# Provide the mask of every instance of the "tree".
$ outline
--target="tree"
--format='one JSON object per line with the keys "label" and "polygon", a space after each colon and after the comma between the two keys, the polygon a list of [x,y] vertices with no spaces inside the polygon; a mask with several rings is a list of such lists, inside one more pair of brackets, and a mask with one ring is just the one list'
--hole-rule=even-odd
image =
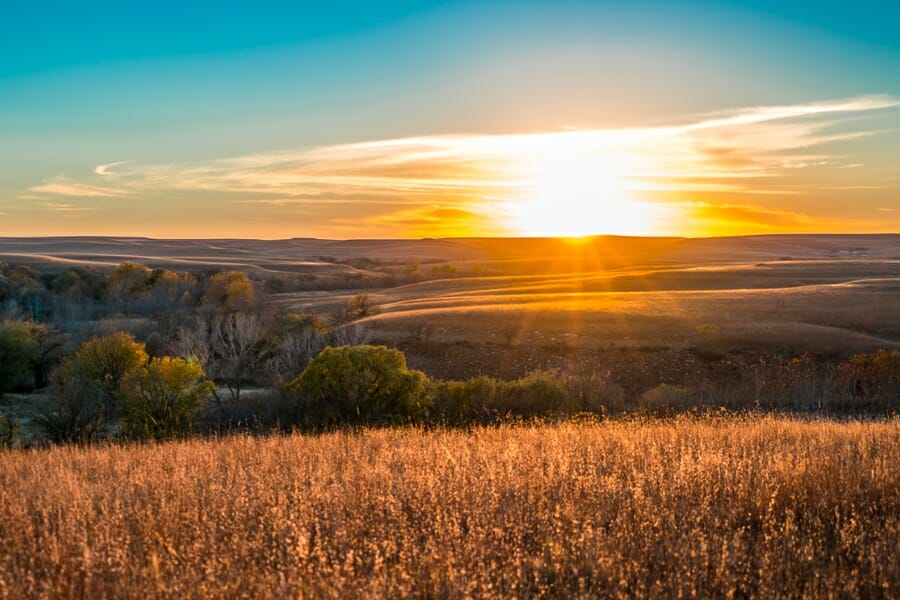
{"label": "tree", "polygon": [[277,333],[274,343],[274,348],[268,363],[269,370],[274,374],[277,385],[294,377],[306,367],[310,359],[317,355],[327,345],[326,338],[329,330],[322,321],[314,315],[299,313],[292,313],[283,317],[278,325]]}
{"label": "tree", "polygon": [[6,320],[0,322],[0,395],[12,391],[33,388],[36,380],[36,370],[41,358],[41,345],[38,337],[40,326],[31,322]]}
{"label": "tree", "polygon": [[212,345],[208,322],[203,319],[197,319],[193,323],[182,325],[178,328],[175,336],[171,343],[171,348],[177,356],[196,362],[205,370],[208,370],[212,355]]}
{"label": "tree", "polygon": [[108,336],[87,341],[70,359],[66,360],[52,373],[52,404],[35,420],[54,441],[90,441],[100,436],[122,408],[123,381],[136,372],[140,371],[149,359],[143,345],[135,341],[131,335],[119,332]]}
{"label": "tree", "polygon": [[343,305],[338,308],[332,315],[332,322],[336,327],[379,313],[379,309],[375,306],[369,294],[357,294]]}
{"label": "tree", "polygon": [[93,269],[84,267],[72,267],[58,274],[49,280],[48,287],[57,297],[55,320],[64,321],[75,321],[89,318],[94,311],[95,307],[102,299],[106,291],[106,284],[105,279],[100,273]]}
{"label": "tree", "polygon": [[140,369],[147,363],[149,358],[143,345],[139,343],[129,334],[119,332],[108,336],[93,339],[85,343],[67,363],[66,370],[54,375],[54,386],[67,386],[72,379],[80,379],[95,384],[101,401],[107,413],[112,414],[118,411],[121,398],[121,383],[130,374]]}
{"label": "tree", "polygon": [[143,369],[131,372],[123,382],[125,401],[125,432],[133,437],[160,439],[182,436],[190,432],[201,409],[212,397],[215,386],[206,376],[199,363],[176,358],[164,357],[152,361]]}
{"label": "tree", "polygon": [[152,273],[149,283],[148,296],[152,309],[158,313],[165,313],[190,303],[192,299],[191,293],[197,283],[195,277],[188,273],[178,272],[161,269],[155,269]]}
{"label": "tree", "polygon": [[896,408],[900,400],[900,350],[879,349],[870,354],[856,354],[847,361],[838,366],[838,381],[846,401],[853,407],[874,407],[879,404],[886,408]]}
{"label": "tree", "polygon": [[231,271],[223,273],[217,273],[210,278],[208,287],[201,300],[203,304],[211,305],[231,312],[252,310],[256,305],[256,298],[253,285],[245,273],[240,271]]}
{"label": "tree", "polygon": [[244,385],[250,378],[251,374],[266,363],[274,342],[258,315],[243,313],[217,313],[206,319],[200,319],[192,326],[184,326],[180,328],[173,342],[173,347],[179,356],[196,361],[216,380],[227,385],[233,400],[239,401]]}
{"label": "tree", "polygon": [[422,372],[408,369],[403,352],[382,346],[364,346],[326,347],[289,386],[301,394],[302,399],[321,422],[361,424],[374,423],[401,423],[415,421],[425,416],[428,408],[426,388],[427,377]]}
{"label": "tree", "polygon": [[244,383],[248,380],[251,373],[261,365],[271,349],[271,341],[261,320],[257,315],[244,313],[231,313],[212,317],[210,328],[212,349],[215,359],[213,363],[217,375],[224,381],[233,399],[239,402]]}
{"label": "tree", "polygon": [[34,421],[43,431],[48,439],[57,443],[88,443],[100,437],[106,424],[106,412],[99,383],[83,376],[79,371],[75,361],[70,360],[63,362],[53,373],[53,391],[50,403],[34,417]]}
{"label": "tree", "polygon": [[14,301],[17,308],[30,319],[38,319],[48,316],[52,311],[53,298],[47,291],[39,276],[31,269],[25,266],[18,266],[7,270],[6,277],[6,294]]}
{"label": "tree", "polygon": [[107,291],[110,298],[119,303],[125,315],[127,316],[134,301],[147,291],[152,273],[148,267],[134,262],[124,262],[117,266],[106,279]]}

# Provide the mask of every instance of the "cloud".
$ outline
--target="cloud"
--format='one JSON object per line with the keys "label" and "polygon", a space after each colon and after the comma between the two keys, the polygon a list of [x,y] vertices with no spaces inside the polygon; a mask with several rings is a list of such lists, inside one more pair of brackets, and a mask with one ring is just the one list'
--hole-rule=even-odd
{"label": "cloud", "polygon": [[[883,130],[860,127],[859,114],[900,107],[900,100],[879,94],[832,101],[744,108],[699,115],[684,122],[658,126],[617,129],[569,129],[561,131],[513,134],[462,134],[407,137],[247,155],[190,164],[147,164],[119,161],[98,165],[90,175],[76,180],[58,176],[27,189],[30,198],[77,197],[193,198],[213,195],[247,211],[286,211],[307,215],[313,225],[349,226],[354,217],[370,226],[405,231],[447,228],[454,231],[468,226],[489,229],[502,210],[485,209],[485,197],[496,205],[530,202],[537,196],[577,189],[584,198],[601,198],[611,193],[663,202],[666,194],[727,194],[729,204],[694,207],[697,219],[731,219],[780,227],[796,227],[799,217],[792,214],[752,209],[752,197],[808,195],[817,191],[879,189],[879,182],[859,180],[867,175],[858,156],[834,153],[833,145],[877,134]],[[560,198],[560,210],[578,210],[574,199]],[[818,178],[823,171],[842,174],[840,180]]]}
{"label": "cloud", "polygon": [[746,108],[733,111],[721,111],[708,114],[707,118],[685,127],[690,130],[730,127],[825,114],[861,112],[895,107],[900,105],[900,100],[888,95],[865,95],[860,97],[838,100],[788,105],[765,106]]}
{"label": "cloud", "polygon": [[111,168],[128,163],[128,161],[119,161],[115,162],[98,165],[94,170],[94,174],[101,176],[111,176],[116,175],[110,171]]}
{"label": "cloud", "polygon": [[[115,170],[120,184],[136,190],[155,189],[214,191],[298,198],[325,199],[363,192],[376,201],[384,194],[405,197],[416,203],[433,194],[486,193],[527,188],[543,161],[576,157],[623,180],[627,188],[700,192],[714,180],[732,179],[727,191],[753,190],[755,178],[770,177],[788,169],[805,169],[831,162],[848,168],[859,163],[842,164],[842,157],[810,152],[809,148],[875,134],[871,131],[829,133],[838,115],[894,107],[900,102],[887,96],[863,96],[855,99],[794,105],[758,107],[705,115],[689,124],[648,128],[585,130],[519,134],[425,136],[336,145],[302,150],[262,153],[192,165],[135,165]],[[111,175],[110,167],[130,164],[123,161],[97,166],[96,175]]]}
{"label": "cloud", "polygon": [[81,212],[95,210],[95,207],[87,207],[64,203],[50,202],[44,202],[40,205],[50,210],[57,212]]}
{"label": "cloud", "polygon": [[[377,215],[362,220],[361,226],[405,232],[409,235],[419,237],[454,237],[471,235],[472,231],[478,231],[485,235],[499,235],[512,233],[507,229],[498,227],[494,218],[489,213],[460,208],[441,206],[427,206]],[[352,221],[344,224],[353,225]]]}
{"label": "cloud", "polygon": [[29,187],[27,197],[34,198],[36,193],[45,196],[57,196],[87,198],[92,197],[122,197],[130,195],[132,191],[121,188],[114,188],[71,181],[63,177],[57,177],[35,186]]}
{"label": "cloud", "polygon": [[765,209],[753,206],[728,204],[716,205],[705,203],[691,203],[685,206],[685,216],[690,219],[695,219],[703,221],[713,221],[725,223],[731,226],[749,226],[774,230],[785,229],[799,229],[806,228],[816,222],[806,214],[790,211]]}

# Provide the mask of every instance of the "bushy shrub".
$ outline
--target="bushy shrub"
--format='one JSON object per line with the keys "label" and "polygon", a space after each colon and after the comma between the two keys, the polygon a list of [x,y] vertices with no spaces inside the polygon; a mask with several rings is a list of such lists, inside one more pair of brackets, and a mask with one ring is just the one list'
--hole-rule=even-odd
{"label": "bushy shrub", "polygon": [[208,287],[205,294],[201,297],[201,302],[206,305],[210,305],[222,310],[233,312],[249,311],[255,308],[257,304],[256,294],[252,283],[245,272],[237,271],[230,271],[216,274],[210,278]]}
{"label": "bushy shrub", "polygon": [[148,356],[143,345],[135,341],[132,336],[124,333],[116,333],[109,336],[93,339],[83,344],[76,354],[62,363],[54,372],[52,378],[52,402],[35,420],[52,441],[63,442],[71,441],[84,442],[92,441],[104,433],[107,425],[112,425],[122,408],[122,382],[133,373],[140,371],[147,362]]}
{"label": "bushy shrub", "polygon": [[353,346],[327,347],[318,356],[311,360],[305,370],[288,386],[298,392],[306,409],[304,417],[307,421],[325,424],[346,423],[350,424],[405,423],[419,421],[427,415],[429,399],[426,393],[426,376],[421,372],[408,369],[403,352],[382,346]]}
{"label": "bushy shrub", "polygon": [[868,410],[884,414],[900,412],[900,351],[895,350],[891,351],[881,349],[869,354],[858,354],[838,366],[834,398],[835,407],[848,411]]}
{"label": "bushy shrub", "polygon": [[497,393],[498,381],[488,376],[480,376],[464,381],[443,381],[435,382],[431,391],[433,399],[432,417],[435,422],[451,426],[461,426],[482,423],[490,419],[491,412],[487,407],[494,404]]}
{"label": "bushy shrub", "polygon": [[38,336],[39,325],[29,322],[8,320],[0,322],[0,395],[7,392],[32,388],[35,383],[35,371],[41,357],[41,348]]}
{"label": "bushy shrub", "polygon": [[55,443],[89,443],[100,438],[107,423],[105,406],[103,402],[103,391],[98,383],[78,373],[75,361],[70,360],[65,362],[53,373],[53,391],[49,403],[41,408],[34,418],[35,424],[42,429],[47,439]]}
{"label": "bushy shrub", "polygon": [[573,374],[565,375],[565,383],[577,412],[582,413],[592,413],[598,415],[620,412],[627,410],[624,391],[621,387],[610,382],[604,378],[594,373],[586,375],[577,375]]}
{"label": "bushy shrub", "polygon": [[694,407],[690,404],[690,393],[688,389],[681,385],[662,384],[642,393],[638,403],[639,409],[652,415],[660,416],[684,412]]}
{"label": "bushy shrub", "polygon": [[125,402],[125,433],[135,439],[161,439],[185,436],[193,430],[196,419],[204,405],[210,400],[215,389],[214,384],[208,380],[201,366],[195,362],[177,358],[164,357],[151,361],[146,368],[129,373],[122,383]]}
{"label": "bushy shrub", "polygon": [[622,389],[595,375],[588,376],[565,374],[555,370],[533,372],[518,380],[504,381],[485,376],[476,377],[466,381],[441,381],[433,383],[432,392],[434,400],[432,412],[435,421],[442,424],[454,426],[482,423],[510,418],[556,417],[588,413],[599,416],[624,410],[624,393]]}
{"label": "bushy shrub", "polygon": [[517,380],[499,382],[496,393],[491,401],[487,403],[487,408],[501,416],[532,417],[547,417],[568,415],[577,411],[577,407],[559,371],[551,370],[549,371],[535,371]]}

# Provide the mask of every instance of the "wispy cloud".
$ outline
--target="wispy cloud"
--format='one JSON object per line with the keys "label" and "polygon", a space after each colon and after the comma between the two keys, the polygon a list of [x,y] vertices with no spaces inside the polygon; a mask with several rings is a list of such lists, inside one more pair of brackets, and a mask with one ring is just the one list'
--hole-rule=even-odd
{"label": "wispy cloud", "polygon": [[866,95],[848,99],[787,105],[751,107],[732,111],[723,111],[709,114],[706,119],[694,124],[687,126],[687,129],[705,129],[745,125],[817,115],[860,112],[895,107],[900,105],[900,100],[888,95]]}
{"label": "wispy cloud", "polygon": [[98,165],[94,170],[94,174],[102,176],[110,176],[115,174],[109,171],[114,167],[122,165],[127,163],[129,161],[119,161],[115,162]]}
{"label": "wispy cloud", "polygon": [[690,203],[686,205],[685,216],[690,219],[718,222],[725,224],[729,227],[739,229],[743,226],[751,226],[756,228],[776,230],[788,228],[796,230],[808,228],[815,221],[807,215],[795,211],[763,209],[756,206],[728,204],[714,205],[707,203]]}
{"label": "wispy cloud", "polygon": [[[701,115],[685,122],[653,127],[618,129],[587,129],[517,134],[434,135],[363,142],[248,155],[192,164],[149,165],[120,161],[97,165],[92,174],[76,181],[58,176],[27,189],[29,197],[141,197],[162,193],[170,195],[217,194],[252,211],[307,207],[320,221],[336,224],[352,219],[400,230],[419,230],[429,223],[446,223],[450,229],[464,222],[485,225],[492,212],[485,209],[486,197],[493,202],[525,202],[560,179],[575,180],[637,197],[658,199],[665,194],[722,194],[732,197],[790,196],[824,190],[878,189],[878,182],[860,181],[860,157],[835,153],[832,145],[879,133],[881,129],[860,127],[859,114],[900,106],[900,100],[889,96],[873,95],[833,101],[743,108]],[[708,217],[746,219],[790,227],[795,217],[741,208],[753,202],[731,202],[693,208]],[[842,180],[819,183],[817,178],[802,179],[804,173],[816,174],[825,170],[844,173]]]}
{"label": "wispy cloud", "polygon": [[132,190],[121,187],[117,188],[95,185],[87,183],[72,181],[64,177],[57,177],[28,188],[27,197],[34,198],[36,194],[43,196],[57,196],[82,198],[101,197],[105,198],[129,196],[135,188],[134,182],[129,183]]}
{"label": "wispy cloud", "polygon": [[96,210],[96,207],[88,207],[65,203],[53,202],[44,202],[40,205],[50,210],[57,212],[67,213],[82,212]]}

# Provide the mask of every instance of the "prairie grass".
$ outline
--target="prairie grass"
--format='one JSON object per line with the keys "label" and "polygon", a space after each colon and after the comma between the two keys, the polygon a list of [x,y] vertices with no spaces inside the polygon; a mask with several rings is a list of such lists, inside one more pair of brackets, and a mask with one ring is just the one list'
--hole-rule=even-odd
{"label": "prairie grass", "polygon": [[0,455],[0,597],[248,597],[739,597],[900,597],[900,422],[804,421],[766,416],[476,428],[470,431],[375,430],[270,438],[239,437],[149,445],[11,451]]}

